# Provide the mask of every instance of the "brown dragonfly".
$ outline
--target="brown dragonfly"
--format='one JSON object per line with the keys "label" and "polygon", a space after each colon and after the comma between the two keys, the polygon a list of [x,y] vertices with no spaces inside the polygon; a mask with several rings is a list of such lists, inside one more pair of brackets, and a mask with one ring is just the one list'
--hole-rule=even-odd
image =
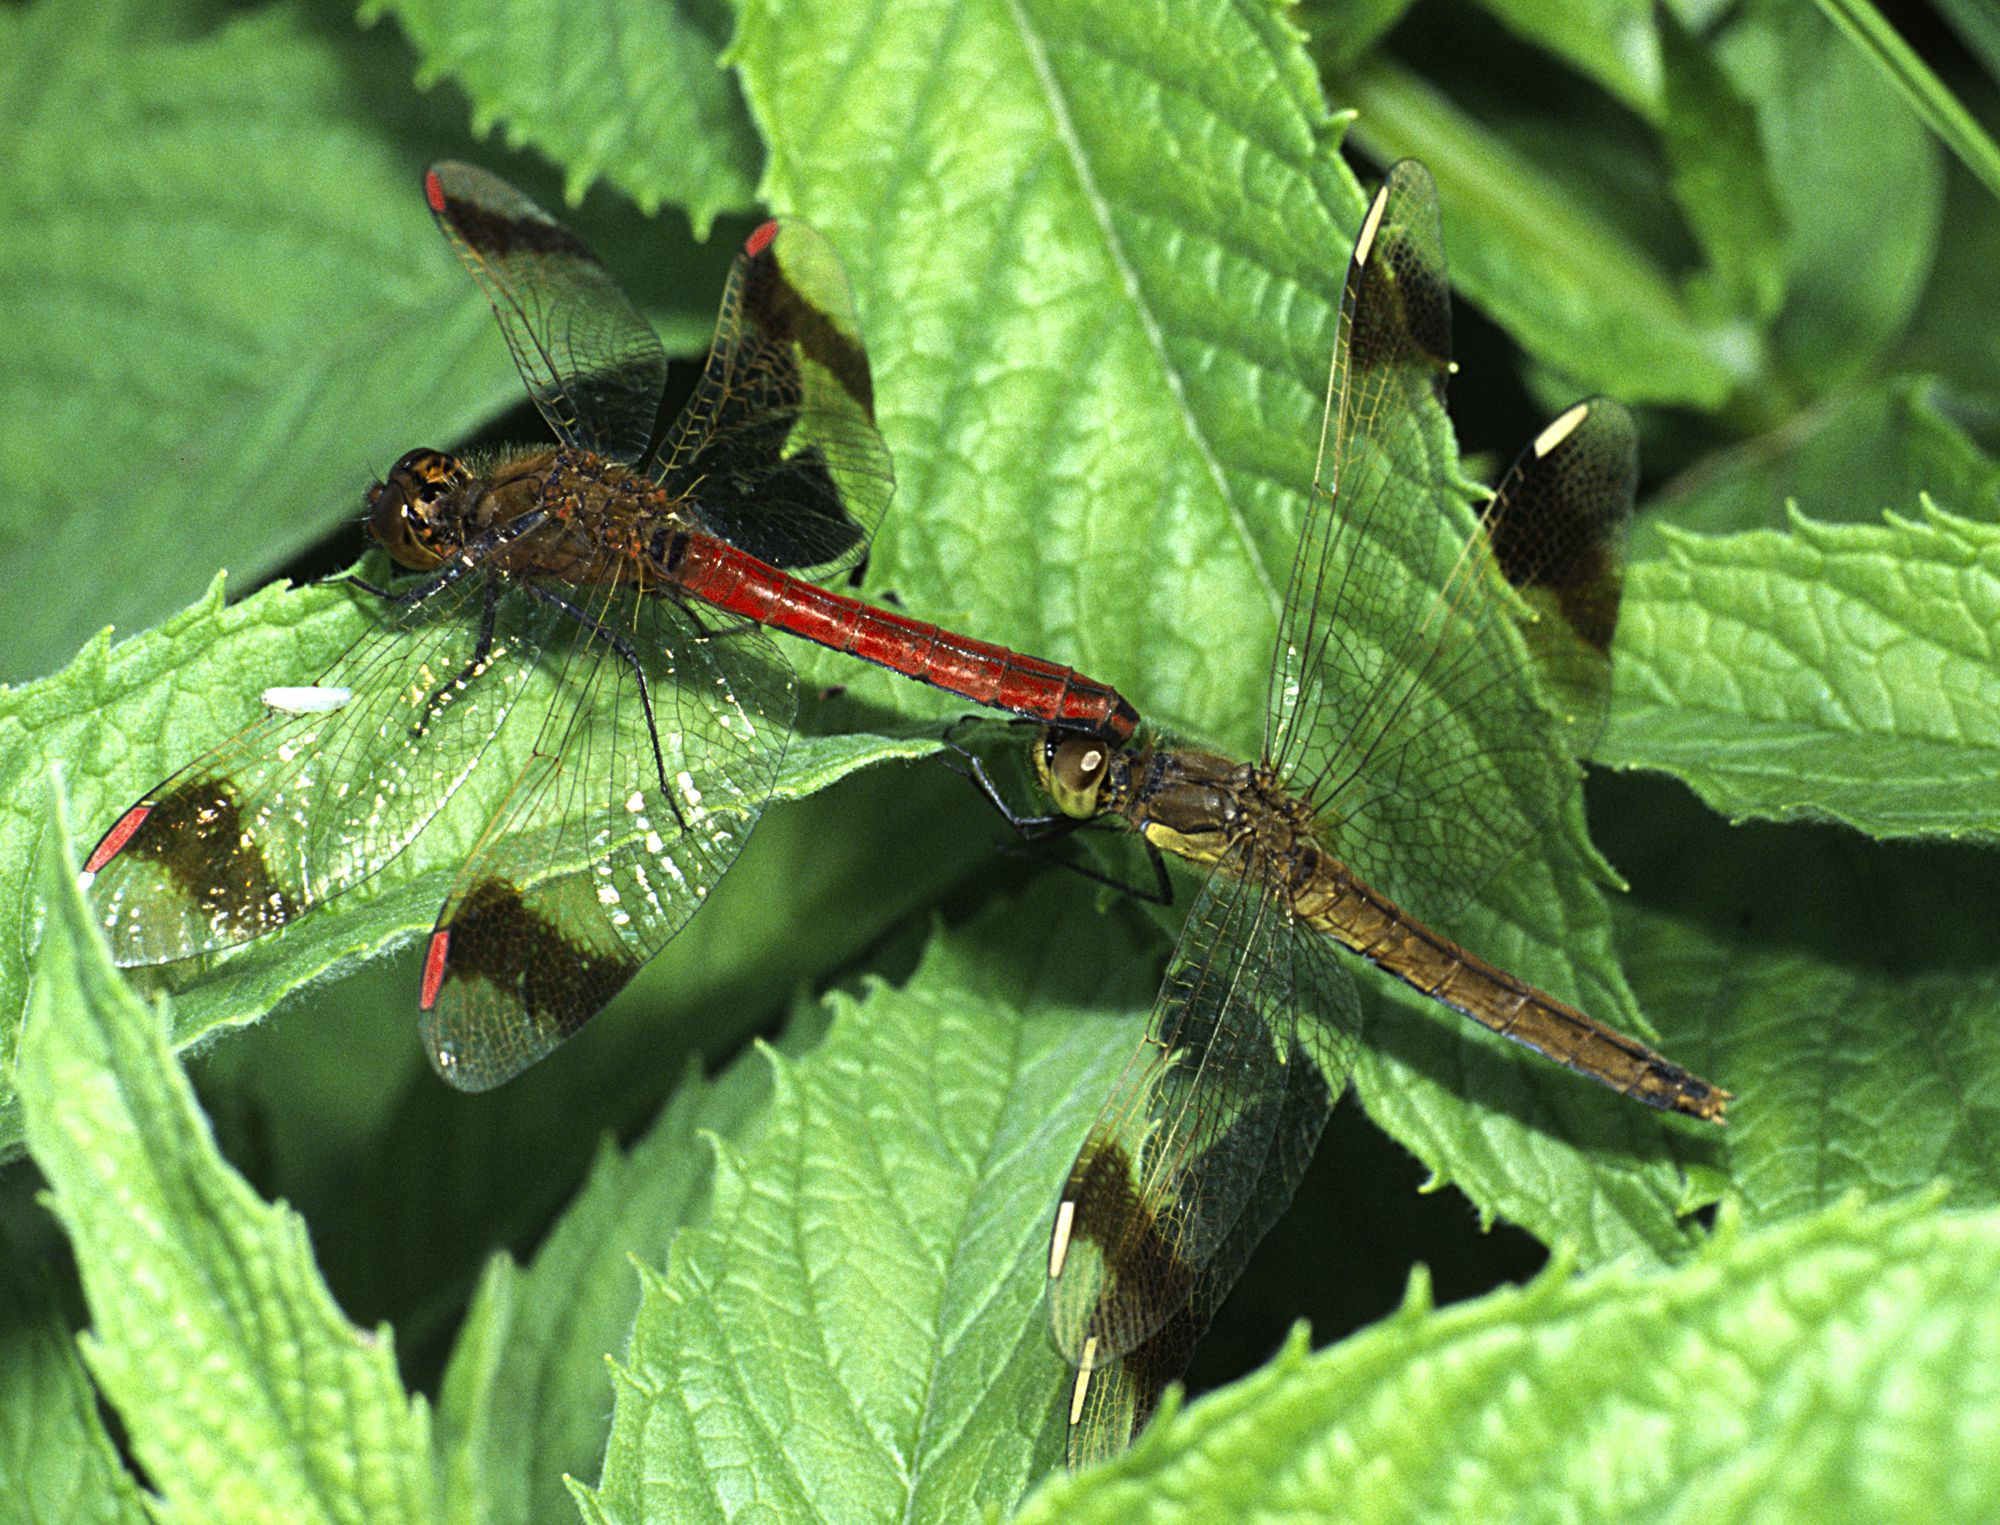
{"label": "brown dragonfly", "polygon": [[1205,868],[1144,1037],[1086,1137],[1059,1198],[1049,1250],[1049,1310],[1057,1343],[1077,1371],[1068,1414],[1073,1464],[1116,1452],[1146,1420],[1260,1238],[1288,1203],[1351,1067],[1359,1015],[1352,980],[1330,953],[1336,943],[1485,1026],[1647,1105],[1719,1123],[1730,1093],[1463,948],[1435,929],[1558,812],[1574,763],[1603,724],[1637,465],[1635,431],[1621,406],[1598,398],[1564,412],[1518,459],[1475,524],[1455,489],[1448,451],[1427,428],[1451,368],[1449,303],[1434,186],[1419,164],[1395,165],[1366,213],[1345,278],[1316,470],[1270,668],[1263,752],[1256,763],[1045,728],[1034,750],[1037,777],[1062,814],[1016,822],[1031,831],[1107,818],[1137,833],[1155,859],[1168,853]]}
{"label": "brown dragonfly", "polygon": [[[426,174],[425,194],[437,222],[491,302],[523,380],[559,444],[463,460],[426,448],[406,453],[369,496],[371,533],[413,577],[395,589],[349,580],[384,601],[389,617],[309,684],[267,690],[268,716],[159,784],[118,817],[86,860],[86,875],[119,963],[179,961],[267,934],[378,872],[407,847],[489,757],[508,755],[513,774],[488,781],[489,815],[428,940],[418,1002],[426,1052],[444,1079],[473,1091],[502,1083],[578,1030],[685,924],[737,853],[773,788],[796,704],[790,667],[758,626],[777,627],[995,707],[1117,739],[1131,735],[1138,717],[1117,693],[1072,671],[833,593],[792,573],[829,578],[858,564],[893,489],[890,455],[874,424],[872,377],[843,269],[827,242],[803,223],[768,221],[747,239],[726,282],[714,343],[691,400],[676,414],[664,405],[668,361],[656,335],[587,246],[518,190],[472,165],[442,163]],[[704,626],[696,608],[722,610],[729,629]]]}

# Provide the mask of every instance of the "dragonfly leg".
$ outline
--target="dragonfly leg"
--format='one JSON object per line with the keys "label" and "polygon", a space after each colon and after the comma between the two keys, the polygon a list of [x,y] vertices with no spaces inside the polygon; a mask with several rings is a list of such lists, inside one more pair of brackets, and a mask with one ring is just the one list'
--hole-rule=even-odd
{"label": "dragonfly leg", "polygon": [[412,722],[411,735],[420,738],[427,729],[447,696],[468,684],[479,674],[491,651],[501,586],[497,580],[488,581],[483,595],[480,625],[472,654],[454,677],[434,687],[426,697],[417,719]]}
{"label": "dragonfly leg", "polygon": [[467,544],[459,554],[453,556],[417,583],[399,590],[380,586],[351,574],[342,581],[402,608],[420,605],[467,573],[481,568],[489,555],[547,520],[547,512],[537,509],[496,527]]}
{"label": "dragonfly leg", "polygon": [[959,761],[945,760],[943,765],[973,783],[992,807],[1023,840],[1032,844],[1066,835],[1082,823],[1077,819],[1064,814],[1028,815],[1017,812],[1005,798],[979,755],[955,739],[954,734],[961,726],[988,717],[964,716],[947,727],[941,742]]}
{"label": "dragonfly leg", "polygon": [[556,609],[605,642],[625,663],[633,675],[642,705],[662,796],[673,811],[678,825],[685,831],[687,822],[669,784],[650,685],[638,653],[623,634],[606,625],[586,610],[553,591],[530,582],[523,582],[523,586],[531,597]]}
{"label": "dragonfly leg", "polygon": [[[954,733],[965,724],[988,717],[968,715],[953,723],[942,736],[944,746],[960,760],[944,760],[945,767],[970,781],[1022,840],[1014,850],[1039,858],[1050,856],[1038,850],[1046,844],[1070,835],[1082,828],[1108,828],[1108,824],[1060,813],[1045,815],[1027,815],[1017,812],[1006,799],[978,754],[955,739]],[[1062,866],[1121,893],[1149,903],[1170,906],[1173,902],[1172,884],[1161,852],[1151,842],[1141,838],[1153,870],[1154,886],[1139,887],[1063,855],[1054,859]],[[1038,723],[1018,720],[1017,725]]]}

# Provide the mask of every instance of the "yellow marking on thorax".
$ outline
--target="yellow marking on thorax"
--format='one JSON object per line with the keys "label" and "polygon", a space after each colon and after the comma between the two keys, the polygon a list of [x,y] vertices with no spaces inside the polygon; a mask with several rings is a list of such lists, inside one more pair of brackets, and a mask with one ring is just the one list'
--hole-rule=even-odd
{"label": "yellow marking on thorax", "polygon": [[1227,836],[1219,830],[1192,834],[1184,834],[1157,822],[1149,822],[1142,829],[1143,837],[1160,851],[1198,864],[1213,865],[1222,859],[1228,847]]}

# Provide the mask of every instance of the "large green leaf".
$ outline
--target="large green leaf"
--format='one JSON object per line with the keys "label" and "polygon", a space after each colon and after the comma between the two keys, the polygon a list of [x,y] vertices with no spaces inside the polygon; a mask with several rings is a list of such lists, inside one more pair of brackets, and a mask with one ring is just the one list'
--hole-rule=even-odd
{"label": "large green leaf", "polygon": [[1363,200],[1331,149],[1336,136],[1302,46],[1279,6],[1193,7],[1171,28],[1137,5],[900,5],[877,13],[781,2],[748,8],[733,53],[770,154],[764,194],[815,221],[845,253],[876,362],[876,402],[910,511],[891,516],[879,543],[873,575],[948,625],[976,613],[980,632],[1117,682],[1154,720],[1247,750],[1258,731],[1263,678],[1311,461],[1343,268]]}
{"label": "large green leaf", "polygon": [[[1902,974],[1862,935],[1850,944],[1875,956],[1845,959],[1813,946],[1742,945],[1699,921],[1636,908],[1621,919],[1620,949],[1647,973],[1642,988],[1656,1017],[1704,1024],[1712,1033],[1716,1072],[1743,1093],[1726,1140],[1729,1175],[1746,1206],[1764,1219],[1783,1219],[1818,1210],[1852,1189],[1887,1199],[1942,1179],[1952,1182],[1955,1200],[1982,1206],[2000,1204],[2000,1174],[1991,1147],[2000,1119],[2000,1040],[1991,1017],[2000,1004],[2000,966]],[[1795,867],[1826,870],[1832,855],[1791,854]]]}
{"label": "large green leaf", "polygon": [[1341,1517],[1372,1521],[1599,1519],[1665,1521],[1851,1519],[1916,1522],[1983,1515],[2000,1484],[2000,1431],[1967,1415],[1990,1415],[2000,1395],[1980,1352],[2000,1334],[2000,1214],[1945,1214],[1924,1202],[1866,1213],[1850,1203],[1770,1233],[1750,1233],[1731,1218],[1702,1257],[1670,1273],[1612,1268],[1572,1282],[1556,1269],[1532,1286],[1434,1313],[1419,1277],[1401,1314],[1333,1349],[1307,1357],[1295,1341],[1256,1377],[1168,1418],[1117,1463],[1045,1486],[1014,1517],[1024,1522],[1299,1520],[1324,1518],[1335,1500]]}
{"label": "large green leaf", "polygon": [[1632,568],[1619,640],[1614,714],[1597,759],[1615,766],[1659,768],[1684,779],[1714,808],[1734,816],[1839,821],[1880,836],[2000,837],[2000,678],[1992,643],[2000,592],[1994,571],[1995,528],[1931,509],[1920,517],[1870,525],[1821,525],[1794,513],[1789,534],[1756,531],[1718,538],[1672,535],[1664,554]]}
{"label": "large green leaf", "polygon": [[[430,226],[418,188],[424,162],[470,146],[445,101],[420,101],[405,85],[412,65],[388,38],[333,34],[292,7],[140,25],[138,7],[45,0],[5,13],[0,130],[8,172],[0,184],[0,321],[14,340],[0,390],[0,581],[10,588],[67,587],[71,596],[19,600],[12,610],[0,678],[47,673],[108,620],[143,628],[194,597],[223,562],[253,582],[357,514],[368,478],[413,445],[448,445],[519,393],[485,305]],[[679,350],[700,345],[711,324],[720,263],[710,256],[697,279],[668,280],[667,340]],[[657,308],[662,286],[631,269],[633,288]]]}
{"label": "large green leaf", "polygon": [[402,1389],[391,1332],[357,1330],[341,1315],[317,1274],[303,1223],[292,1212],[261,1202],[221,1157],[172,1055],[159,1010],[139,1003],[110,964],[74,881],[74,859],[60,846],[45,857],[39,882],[51,913],[17,1068],[31,1153],[52,1186],[52,1205],[70,1238],[93,1320],[85,1352],[99,1387],[113,1404],[169,1520],[421,1522],[435,1517],[428,1406]]}
{"label": "large green leaf", "polygon": [[649,1271],[629,1354],[618,1372],[618,1399],[602,1485],[586,1497],[586,1519],[737,1519],[750,1495],[774,1518],[964,1520],[1020,1491],[1058,1459],[1068,1375],[1040,1310],[1051,1200],[1088,1118],[1135,1039],[1154,964],[1119,926],[1081,913],[1086,897],[1075,886],[936,942],[904,988],[875,984],[861,1000],[838,999],[829,1040],[797,1061],[771,1054],[774,1100],[765,1132],[749,1149],[722,1149],[709,1225],[676,1240],[668,1267]]}
{"label": "large green leaf", "polygon": [[[354,513],[376,447],[400,427],[450,440],[509,395],[503,377],[465,364],[484,342],[482,303],[422,236],[413,157],[398,139],[444,130],[401,107],[381,122],[382,102],[352,97],[350,70],[394,68],[378,43],[326,47],[294,13],[276,9],[237,17],[201,35],[139,34],[110,7],[49,0],[10,13],[4,133],[9,171],[0,190],[0,320],[16,338],[0,388],[5,580],[10,587],[89,585],[91,596],[21,600],[11,618],[6,677],[47,672],[108,618],[144,626],[195,595],[225,558],[254,578]],[[260,147],[244,152],[242,127],[258,121]]]}
{"label": "large green leaf", "polygon": [[748,210],[760,152],[733,82],[716,60],[731,17],[725,0],[692,0],[673,7],[615,0],[504,10],[460,0],[373,0],[363,8],[364,21],[394,13],[424,59],[421,81],[457,79],[473,102],[473,129],[481,134],[500,124],[513,148],[530,144],[567,169],[566,187],[573,200],[601,177],[650,211],[666,200],[685,207],[698,235],[704,235],[716,214]]}
{"label": "large green leaf", "polygon": [[1737,9],[1719,39],[1718,58],[1756,108],[1785,227],[1788,301],[1774,331],[1783,381],[1799,396],[1819,397],[1861,372],[1899,331],[1918,301],[1938,243],[1943,186],[1937,146],[1885,78],[1816,8],[1775,0],[1756,0]]}
{"label": "large green leaf", "polygon": [[1738,1091],[1722,1155],[1737,1202],[1763,1222],[1818,1211],[1852,1189],[1891,1199],[1941,1180],[1950,1182],[1953,1206],[2000,1206],[2000,1174],[1991,1145],[2000,1080],[2000,1033],[1991,1019],[2000,999],[2000,965],[1987,908],[2000,893],[2000,856],[1965,844],[1870,841],[1846,829],[1727,825],[1668,780],[1630,775],[1602,778],[1592,800],[1602,839],[1634,881],[1634,894],[1616,908],[1617,943],[1647,1012],[1703,1063],[1705,1073]]}
{"label": "large green leaf", "polygon": [[442,1389],[438,1420],[447,1459],[448,1486],[462,1518],[500,1525],[567,1519],[571,1506],[564,1479],[596,1477],[608,1429],[609,1356],[622,1354],[638,1307],[641,1283],[634,1264],[658,1264],[674,1235],[706,1206],[711,1171],[703,1131],[741,1137],[760,1115],[767,1087],[762,1063],[743,1063],[712,1087],[691,1074],[646,1136],[628,1152],[602,1147],[584,1186],[524,1271],[505,1255],[491,1263],[470,1308]]}

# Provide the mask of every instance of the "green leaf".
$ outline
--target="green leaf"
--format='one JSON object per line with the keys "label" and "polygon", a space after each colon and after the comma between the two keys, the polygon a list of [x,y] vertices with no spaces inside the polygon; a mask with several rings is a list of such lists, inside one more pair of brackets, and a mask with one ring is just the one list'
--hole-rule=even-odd
{"label": "green leaf", "polygon": [[0,1518],[34,1521],[38,1525],[138,1525],[147,1519],[137,1486],[123,1467],[97,1410],[95,1395],[49,1285],[37,1268],[21,1265],[0,1240],[0,1374]]}
{"label": "green leaf", "polygon": [[1783,528],[1789,504],[1796,502],[1817,521],[1876,525],[1885,513],[1917,511],[1924,493],[1976,520],[2000,521],[2000,465],[1984,453],[1952,416],[1934,384],[1898,376],[1796,416],[1781,431],[1706,457],[1700,470],[1674,482],[1640,519],[1633,549],[1635,563],[1666,554],[1665,528],[1714,535],[1732,531]]}
{"label": "green leaf", "polygon": [[1051,1199],[1093,1111],[1134,1042],[1156,964],[1112,921],[1090,917],[1083,890],[1044,895],[935,943],[905,988],[874,984],[860,1000],[838,998],[826,1044],[796,1061],[769,1055],[775,1097],[764,1134],[745,1150],[721,1148],[709,1225],[677,1238],[665,1273],[649,1272],[629,1355],[619,1372],[617,1404],[602,1486],[589,1496],[588,1518],[733,1518],[746,1485],[772,1515],[959,1521],[1017,1493],[1058,1459],[1067,1369],[1052,1345],[1041,1306]]}
{"label": "green leaf", "polygon": [[693,1071],[647,1135],[626,1154],[605,1143],[582,1191],[553,1228],[526,1272],[504,1255],[493,1260],[476,1294],[445,1380],[437,1421],[449,1461],[449,1497],[464,1504],[463,1518],[499,1525],[566,1519],[571,1505],[565,1477],[596,1477],[608,1432],[609,1357],[623,1353],[640,1299],[640,1281],[633,1264],[658,1264],[683,1224],[705,1207],[711,1175],[708,1149],[697,1134],[722,1129],[740,1136],[748,1120],[761,1117],[765,1072],[760,1062],[734,1066],[721,1085],[709,1086]]}
{"label": "green leaf", "polygon": [[1571,1282],[1558,1267],[1532,1285],[1433,1313],[1421,1277],[1401,1314],[1330,1350],[1307,1356],[1296,1340],[1257,1376],[1169,1417],[1116,1463],[1043,1486],[1013,1518],[1024,1523],[1322,1518],[1329,1498],[1351,1502],[1347,1515],[1371,1521],[1558,1518],[1699,1521],[1723,1517],[1914,1522],[1981,1514],[2000,1483],[2000,1433],[1988,1422],[2000,1397],[1984,1363],[1966,1358],[2000,1338],[2000,1214],[1944,1214],[1922,1201],[1870,1212],[1849,1204],[1774,1232],[1750,1233],[1730,1217],[1701,1258],[1666,1274],[1617,1267]]}
{"label": "green leaf", "polygon": [[473,129],[481,136],[504,124],[510,149],[531,145],[566,168],[566,190],[572,202],[602,177],[651,213],[664,201],[686,207],[697,237],[705,237],[716,215],[750,210],[760,151],[734,83],[719,67],[717,53],[731,21],[726,0],[695,0],[672,7],[612,0],[504,11],[462,0],[372,0],[361,9],[364,24],[393,12],[424,60],[419,79],[426,86],[445,76],[459,81],[473,105]]}
{"label": "green leaf", "polygon": [[1872,59],[1912,111],[1980,181],[1994,198],[2000,198],[2000,148],[1931,68],[1867,0],[1818,0],[1820,10],[1836,23],[1858,49]]}
{"label": "green leaf", "polygon": [[1763,364],[1757,336],[1738,322],[1705,318],[1686,300],[1656,256],[1588,206],[1567,170],[1543,170],[1473,120],[1435,85],[1379,56],[1339,79],[1338,95],[1358,110],[1355,139],[1378,158],[1417,156],[1431,166],[1445,207],[1446,243],[1454,282],[1544,363],[1565,375],[1577,389],[1603,391],[1630,402],[1677,403],[1713,408],[1755,376]]}
{"label": "green leaf", "polygon": [[[161,35],[95,17],[89,0],[48,0],[10,13],[13,42],[0,207],[0,260],[13,274],[0,290],[0,320],[15,338],[0,405],[19,425],[0,433],[0,497],[5,528],[0,576],[10,587],[77,585],[74,568],[89,566],[91,596],[20,600],[11,621],[7,677],[45,672],[109,617],[144,626],[194,595],[225,556],[251,577],[264,573],[355,512],[369,463],[367,444],[406,431],[450,440],[511,395],[501,375],[466,363],[489,339],[483,305],[424,238],[415,178],[394,134],[424,135],[427,122],[393,100],[353,98],[350,70],[392,74],[396,59],[378,44],[323,45],[295,13],[276,8],[236,17],[202,36]],[[259,123],[258,148],[245,152],[244,122]]]}
{"label": "green leaf", "polygon": [[[51,909],[17,1068],[29,1145],[75,1253],[93,1322],[85,1352],[97,1383],[116,1410],[171,1520],[428,1521],[434,1504],[428,1409],[403,1391],[389,1330],[359,1330],[345,1320],[316,1273],[302,1221],[283,1207],[263,1203],[222,1159],[170,1050],[159,1012],[140,1005],[109,964],[75,884],[74,860],[60,846],[45,857],[39,885]],[[58,806],[56,832],[68,835]]]}
{"label": "green leaf", "polygon": [[[1895,1198],[1939,1180],[1950,1181],[1954,1205],[2000,1207],[2000,1175],[1990,1143],[2000,1122],[2000,1040],[1991,1017],[2000,1001],[2000,964],[1927,968],[1912,976],[1886,945],[1903,954],[1926,939],[1905,908],[1896,908],[1876,877],[1881,914],[1841,935],[1825,921],[1779,931],[1769,911],[1750,936],[1695,907],[1629,907],[1619,917],[1619,947],[1637,972],[1649,1013],[1690,1033],[1706,1030],[1704,1062],[1741,1096],[1732,1107],[1725,1163],[1744,1210],[1765,1222],[1804,1216],[1858,1189],[1876,1200]],[[1706,869],[1725,895],[1738,883],[1779,887],[1848,871],[1852,859],[1822,833],[1803,841],[1762,838],[1710,855]],[[1781,897],[1769,889],[1756,897],[1768,907]],[[1741,864],[1754,851],[1763,862]]]}
{"label": "green leaf", "polygon": [[1737,9],[1718,40],[1718,57],[1744,97],[1754,103],[1787,234],[1787,304],[1774,330],[1779,370],[1794,393],[1807,397],[1825,395],[1862,372],[1902,328],[1916,304],[1937,247],[1943,182],[1936,147],[1885,79],[1814,9],[1784,0],[1756,0]]}
{"label": "green leaf", "polygon": [[[2000,267],[2000,205],[1965,175],[1948,176],[1941,239],[1932,275],[1897,358],[1906,369],[1936,372],[1950,388],[1968,400],[2000,396],[2000,345],[1994,344],[1991,324],[1967,319],[1982,312],[1991,270]],[[1989,421],[1981,434],[1990,449],[1994,445],[1994,428]]]}
{"label": "green leaf", "polygon": [[1712,53],[1667,10],[1661,16],[1665,87],[1657,127],[1671,165],[1674,194],[1710,266],[1696,281],[1689,300],[1701,311],[1766,324],[1783,302],[1785,275],[1783,256],[1784,218],[1769,176],[1754,106],[1733,84]]}
{"label": "green leaf", "polygon": [[[9,902],[26,910],[35,904],[33,869],[38,855],[54,851],[34,802],[36,780],[54,758],[71,762],[78,818],[91,824],[76,846],[86,847],[140,791],[263,715],[258,696],[267,685],[307,681],[383,616],[364,599],[333,583],[295,592],[276,587],[224,609],[219,578],[205,600],[153,632],[114,647],[100,637],[62,674],[0,695],[0,784],[13,804],[0,819]],[[389,869],[281,933],[215,958],[135,972],[135,978],[177,991],[175,1044],[184,1048],[227,1026],[257,1019],[283,998],[334,970],[400,946],[427,931],[493,806],[517,775],[536,739],[531,728],[504,728],[475,776]],[[800,740],[789,749],[774,797],[803,798],[860,767],[885,760],[924,756],[936,749],[936,738],[919,733],[899,738],[858,734]],[[8,936],[21,953],[0,960],[0,1068],[11,1051],[28,995],[35,918],[26,914]],[[9,1090],[0,1084],[0,1149],[16,1139]]]}
{"label": "green leaf", "polygon": [[788,2],[746,8],[732,55],[770,155],[763,193],[813,220],[843,251],[874,360],[878,415],[910,510],[889,516],[870,573],[924,616],[1115,680],[1153,720],[1247,749],[1256,734],[1266,667],[1312,459],[1344,266],[1363,200],[1332,152],[1336,135],[1301,43],[1282,6],[1191,7],[1169,28],[1137,8],[983,4],[895,6],[879,13]]}
{"label": "green leaf", "polygon": [[1794,514],[1790,534],[1752,532],[1720,538],[1668,535],[1667,554],[1632,567],[1621,625],[1611,728],[1594,755],[1611,766],[1661,769],[1689,783],[1711,807],[1734,817],[1838,821],[1877,836],[2000,837],[2000,688],[1992,640],[2000,590],[1994,571],[1995,529],[1930,508],[1918,519],[1892,518],[1880,526],[1821,525]]}
{"label": "green leaf", "polygon": [[[107,620],[144,628],[196,596],[222,562],[253,583],[358,513],[368,476],[414,445],[447,445],[521,393],[486,307],[431,225],[418,189],[422,163],[466,142],[445,100],[423,103],[406,86],[411,62],[386,36],[361,40],[277,5],[194,29],[185,22],[80,0],[45,0],[7,11],[6,113],[0,119],[0,265],[0,321],[14,338],[0,401],[0,581],[10,588],[67,587],[76,595],[17,601],[0,678],[50,672]],[[721,273],[713,254],[669,303],[656,283],[632,281],[680,349],[706,341]],[[648,270],[659,263],[659,234],[645,243]]]}

